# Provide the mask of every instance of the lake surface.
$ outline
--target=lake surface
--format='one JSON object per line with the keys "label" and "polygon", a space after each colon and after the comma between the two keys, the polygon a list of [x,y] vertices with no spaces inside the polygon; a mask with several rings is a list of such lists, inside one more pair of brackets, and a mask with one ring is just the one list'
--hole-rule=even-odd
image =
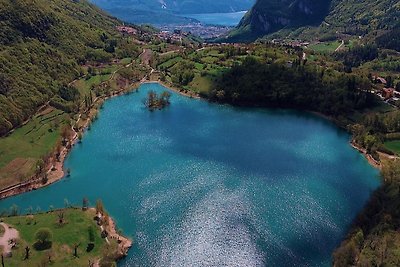
{"label": "lake surface", "polygon": [[362,156],[348,145],[349,135],[325,120],[315,116],[294,111],[238,108],[213,104],[173,94],[170,107],[162,111],[148,112],[141,103],[149,90],[166,91],[160,84],[144,84],[138,92],[108,100],[101,111],[98,119],[84,137],[82,144],[77,144],[66,161],[66,167],[71,169],[71,176],[49,187],[0,201],[0,209],[7,209],[15,202],[23,211],[29,207],[47,210],[50,206],[63,207],[64,199],[81,206],[83,196],[88,197],[93,205],[100,198],[125,234],[134,238],[134,245],[127,258],[120,262],[120,266],[329,266],[333,249],[339,244],[354,217],[362,208],[372,191],[379,185],[378,173]]}
{"label": "lake surface", "polygon": [[195,19],[203,23],[204,24],[214,25],[227,26],[237,26],[247,11],[239,11],[241,12],[225,13],[219,13],[197,14],[186,14],[182,15],[182,16]]}

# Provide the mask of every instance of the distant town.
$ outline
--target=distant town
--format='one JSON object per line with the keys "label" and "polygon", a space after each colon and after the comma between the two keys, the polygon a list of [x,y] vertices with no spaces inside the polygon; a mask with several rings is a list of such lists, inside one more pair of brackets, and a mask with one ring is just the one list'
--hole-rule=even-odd
{"label": "distant town", "polygon": [[[227,26],[209,25],[205,25],[201,23],[189,23],[191,24],[178,25],[174,24],[166,25],[159,26],[158,29],[160,29],[159,36],[162,40],[170,39],[174,41],[180,40],[180,39],[189,35],[197,36],[205,40],[217,38],[225,35],[234,28]],[[117,28],[120,32],[132,35],[136,35],[139,31],[137,29],[129,26],[118,26]]]}
{"label": "distant town", "polygon": [[190,34],[198,36],[204,39],[211,39],[220,37],[225,35],[234,28],[232,27],[227,26],[209,25],[205,25],[201,23],[189,23],[191,24],[179,25],[166,25],[158,27],[163,31],[168,32],[173,32],[176,30],[181,30],[179,31],[190,33]]}

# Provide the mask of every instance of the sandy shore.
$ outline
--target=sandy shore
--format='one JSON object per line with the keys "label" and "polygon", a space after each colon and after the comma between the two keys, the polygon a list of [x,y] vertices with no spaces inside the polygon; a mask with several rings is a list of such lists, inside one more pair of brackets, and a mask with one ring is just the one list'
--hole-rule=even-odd
{"label": "sandy shore", "polygon": [[366,149],[362,148],[352,141],[351,143],[350,141],[351,146],[365,156],[365,157],[372,166],[380,170],[382,167],[381,163],[373,158],[371,154],[367,153]]}

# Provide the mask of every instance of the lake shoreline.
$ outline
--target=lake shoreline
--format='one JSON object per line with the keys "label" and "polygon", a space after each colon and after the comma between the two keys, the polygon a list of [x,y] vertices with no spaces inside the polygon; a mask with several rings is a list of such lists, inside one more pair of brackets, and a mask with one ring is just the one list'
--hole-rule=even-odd
{"label": "lake shoreline", "polygon": [[[56,160],[55,155],[52,155],[50,163],[47,168],[48,182],[43,183],[43,177],[28,180],[28,181],[0,190],[0,200],[35,190],[49,186],[62,180],[67,177],[64,165],[66,159],[69,153],[76,144],[78,143],[79,135],[83,135],[96,116],[102,103],[108,99],[126,94],[138,90],[142,84],[148,84],[157,83],[178,94],[193,99],[203,99],[208,101],[208,99],[200,96],[199,94],[191,92],[185,92],[181,89],[168,82],[164,82],[159,80],[151,80],[133,83],[129,90],[123,89],[118,91],[109,96],[97,98],[94,102],[93,106],[100,103],[100,106],[95,109],[95,114],[87,119],[81,130],[76,131],[73,126],[71,128],[74,134],[68,141],[70,145],[69,148],[63,147],[59,160]],[[356,144],[352,139],[349,143],[349,145],[360,153],[366,158],[370,165],[379,170],[381,170],[381,164],[377,161],[364,149]],[[345,126],[341,125],[339,121],[332,117],[319,112],[307,111],[307,112],[332,122],[338,127],[348,131],[348,130]],[[83,114],[79,114],[80,117]]]}
{"label": "lake shoreline", "polygon": [[[168,89],[180,94],[181,95],[187,97],[191,97],[183,92],[180,92],[178,88],[171,88],[171,86],[167,85],[167,84],[155,81],[145,81],[147,82],[138,83],[136,87],[135,87],[131,90],[137,89],[137,86],[144,84],[148,84],[150,83],[155,84],[159,84],[166,87],[166,88],[160,88],[160,90],[164,90],[167,88]],[[63,171],[62,175],[61,172],[56,175],[55,174],[55,181],[51,180],[46,186],[56,182],[60,180],[65,177],[65,173]],[[64,167],[64,162],[66,157],[71,150],[72,146],[71,149],[65,150],[65,154],[59,164]],[[84,129],[79,133],[84,133],[85,130],[88,126],[91,120],[92,119],[96,117],[94,115],[92,118],[88,119],[88,120],[85,124]],[[334,121],[334,119],[328,117],[321,114],[314,114],[319,117],[322,117],[331,121]],[[77,133],[76,131],[72,139],[75,145],[78,140],[79,140],[77,137]],[[121,93],[113,95],[111,97],[126,94],[125,93],[127,92],[121,92]],[[198,96],[197,98],[207,100],[206,98]],[[100,106],[96,107],[99,111],[100,110]],[[110,96],[103,99],[107,100]],[[137,99],[138,97],[136,96],[132,96]],[[202,101],[194,101],[197,102],[204,102]],[[22,193],[24,192],[20,192],[18,194]],[[115,222],[114,224],[114,229],[115,227]],[[57,179],[56,177],[57,175],[58,177]],[[146,90],[143,91],[146,92]],[[347,140],[342,140],[345,141]]]}
{"label": "lake shoreline", "polygon": [[82,113],[78,114],[79,119],[75,123],[75,125],[71,127],[73,134],[68,140],[66,146],[64,146],[58,160],[56,156],[56,152],[53,152],[50,158],[51,159],[49,163],[46,167],[47,182],[43,184],[43,175],[38,177],[29,179],[26,181],[0,190],[0,200],[36,190],[49,186],[68,177],[67,171],[64,167],[66,158],[72,149],[79,141],[79,135],[83,135],[95,118],[102,104],[108,99],[126,94],[137,90],[142,83],[136,83],[131,84],[130,90],[123,89],[115,92],[108,96],[100,97],[96,98],[93,104],[93,108],[96,104],[100,105],[94,109],[94,115],[89,116],[80,130],[75,130],[74,127],[79,121]]}

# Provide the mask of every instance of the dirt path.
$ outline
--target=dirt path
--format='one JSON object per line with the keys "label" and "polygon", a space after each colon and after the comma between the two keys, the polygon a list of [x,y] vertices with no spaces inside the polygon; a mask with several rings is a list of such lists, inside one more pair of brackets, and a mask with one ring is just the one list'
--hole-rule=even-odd
{"label": "dirt path", "polygon": [[4,227],[5,231],[3,235],[3,236],[0,237],[0,246],[4,247],[3,248],[3,254],[6,255],[10,253],[12,249],[13,243],[8,241],[10,240],[14,240],[18,238],[19,236],[19,234],[17,230],[8,226],[8,225],[4,223],[0,223],[0,225]]}
{"label": "dirt path", "polygon": [[344,43],[345,45],[344,40],[342,40],[340,45],[335,49],[335,52],[339,51],[344,45]]}
{"label": "dirt path", "polygon": [[139,56],[143,64],[149,66],[150,64],[151,59],[153,55],[153,53],[151,49],[143,49],[143,51],[140,56]]}

